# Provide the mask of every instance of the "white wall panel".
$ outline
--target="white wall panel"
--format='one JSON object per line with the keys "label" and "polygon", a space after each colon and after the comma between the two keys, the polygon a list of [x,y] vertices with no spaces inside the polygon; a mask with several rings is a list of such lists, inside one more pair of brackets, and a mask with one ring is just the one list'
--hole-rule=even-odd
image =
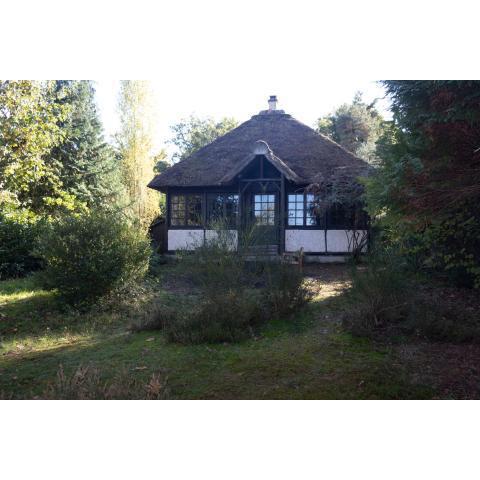
{"label": "white wall panel", "polygon": [[182,249],[193,250],[198,246],[203,244],[204,238],[204,229],[192,230],[184,230],[176,229],[174,230],[168,230],[168,250],[175,250]]}
{"label": "white wall panel", "polygon": [[285,250],[288,252],[294,252],[300,250],[303,246],[304,252],[308,252],[325,253],[325,230],[306,230],[308,229],[301,230],[285,229]]}
{"label": "white wall panel", "polygon": [[[221,234],[226,236],[224,240],[229,243],[232,250],[236,250],[238,245],[238,234],[237,230],[227,230],[229,231]],[[216,239],[219,233],[215,230],[206,230],[205,233],[206,242]]]}
{"label": "white wall panel", "polygon": [[[352,246],[356,242],[353,242],[353,236],[356,235],[357,237],[357,242],[358,242],[367,235],[367,231],[363,231],[335,230],[327,230],[327,253],[342,253],[350,251]],[[366,251],[366,245],[363,250]]]}

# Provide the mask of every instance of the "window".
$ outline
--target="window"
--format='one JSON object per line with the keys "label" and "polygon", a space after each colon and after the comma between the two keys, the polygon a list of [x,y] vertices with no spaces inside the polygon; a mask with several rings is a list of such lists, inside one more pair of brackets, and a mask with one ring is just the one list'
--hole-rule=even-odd
{"label": "window", "polygon": [[316,206],[315,197],[313,194],[288,194],[288,226],[318,226],[322,223],[321,220],[315,211]]}
{"label": "window", "polygon": [[340,203],[336,203],[330,206],[326,212],[324,208],[320,208],[319,201],[319,197],[313,194],[306,193],[304,194],[288,194],[288,226],[297,226],[316,227],[334,229],[367,229],[368,217],[361,204],[353,205],[344,205]]}
{"label": "window", "polygon": [[315,199],[313,194],[306,194],[305,196],[306,212],[305,210],[306,216],[305,220],[306,222],[306,226],[314,226],[318,224],[319,223],[315,211],[316,206],[315,203]]}
{"label": "window", "polygon": [[186,224],[185,209],[185,195],[171,195],[171,213],[170,211],[171,218],[171,226],[180,226]]}
{"label": "window", "polygon": [[187,209],[187,213],[186,217],[187,221],[186,224],[190,226],[198,226],[202,225],[202,195],[186,195],[187,203],[186,201]]}
{"label": "window", "polygon": [[288,194],[288,225],[293,225],[304,226],[304,194]]}
{"label": "window", "polygon": [[238,208],[238,194],[222,193],[217,194],[207,194],[207,222],[210,224],[221,221],[225,221],[230,226],[235,226],[237,222]]}
{"label": "window", "polygon": [[327,214],[328,222],[328,229],[363,229],[367,228],[368,217],[365,211],[363,210],[361,205],[343,205],[338,203],[332,205],[329,209]]}
{"label": "window", "polygon": [[267,225],[271,226],[275,225],[275,194],[255,194],[254,197],[254,216],[257,225]]}
{"label": "window", "polygon": [[197,194],[187,194],[185,195],[172,195],[170,202],[171,207],[170,216],[170,225],[175,226],[202,226],[202,196]]}

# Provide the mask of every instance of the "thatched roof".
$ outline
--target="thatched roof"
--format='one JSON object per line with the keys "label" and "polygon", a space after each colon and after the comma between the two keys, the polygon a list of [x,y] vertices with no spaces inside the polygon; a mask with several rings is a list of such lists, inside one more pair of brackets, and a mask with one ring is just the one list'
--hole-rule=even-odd
{"label": "thatched roof", "polygon": [[368,170],[368,164],[336,143],[281,111],[264,111],[239,126],[158,175],[150,182],[149,187],[156,189],[179,186],[211,186],[231,183],[235,177],[260,152],[264,149],[266,158],[282,172],[290,180],[298,184],[322,183],[339,175],[357,177]]}

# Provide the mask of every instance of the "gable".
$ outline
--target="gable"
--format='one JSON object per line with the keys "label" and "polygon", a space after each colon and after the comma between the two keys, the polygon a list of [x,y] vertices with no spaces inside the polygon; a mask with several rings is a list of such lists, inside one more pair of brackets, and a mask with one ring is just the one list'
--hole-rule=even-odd
{"label": "gable", "polygon": [[271,163],[268,160],[264,155],[256,155],[252,160],[239,174],[243,178],[253,179],[262,178],[280,178],[281,174],[279,170]]}

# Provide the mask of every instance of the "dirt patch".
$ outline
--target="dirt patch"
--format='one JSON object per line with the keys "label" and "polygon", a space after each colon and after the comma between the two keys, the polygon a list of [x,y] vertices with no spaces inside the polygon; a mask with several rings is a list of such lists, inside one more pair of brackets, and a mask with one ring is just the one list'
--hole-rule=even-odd
{"label": "dirt patch", "polygon": [[458,345],[442,343],[419,343],[417,344],[408,344],[395,347],[396,353],[400,362],[405,365],[413,383],[431,385],[437,393],[438,398],[473,399],[480,399],[480,345]]}
{"label": "dirt patch", "polygon": [[350,276],[348,267],[346,265],[338,264],[312,264],[304,266],[304,275],[307,281],[309,281],[312,290],[318,299],[322,300],[339,295],[347,288],[350,286]]}

